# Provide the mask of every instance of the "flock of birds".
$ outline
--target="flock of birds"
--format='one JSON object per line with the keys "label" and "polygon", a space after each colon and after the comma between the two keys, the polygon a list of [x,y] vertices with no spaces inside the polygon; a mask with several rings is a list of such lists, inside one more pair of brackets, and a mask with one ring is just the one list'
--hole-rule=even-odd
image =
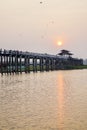
{"label": "flock of birds", "polygon": [[[55,24],[54,23],[53,19],[52,21],[50,21],[51,24]],[[40,4],[43,4],[43,1],[40,1]],[[41,38],[43,39],[44,37],[42,34]],[[48,24],[47,25],[48,27]]]}

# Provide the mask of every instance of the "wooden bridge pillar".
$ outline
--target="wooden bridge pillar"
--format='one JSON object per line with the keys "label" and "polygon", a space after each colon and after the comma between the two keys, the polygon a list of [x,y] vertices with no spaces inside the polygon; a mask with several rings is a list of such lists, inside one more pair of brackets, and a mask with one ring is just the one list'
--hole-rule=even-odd
{"label": "wooden bridge pillar", "polygon": [[21,74],[22,72],[22,55],[20,55],[19,60],[19,64],[20,70],[19,70]]}
{"label": "wooden bridge pillar", "polygon": [[30,74],[30,57],[28,55],[28,71]]}
{"label": "wooden bridge pillar", "polygon": [[56,61],[57,60],[53,59],[53,70],[56,70]]}
{"label": "wooden bridge pillar", "polygon": [[49,58],[46,58],[45,62],[46,64],[46,71],[49,71]]}
{"label": "wooden bridge pillar", "polygon": [[9,72],[11,75],[11,68],[12,70],[11,61],[11,55],[9,55]]}
{"label": "wooden bridge pillar", "polygon": [[56,68],[54,69],[58,70],[59,69],[58,62],[59,62],[57,58],[55,62],[55,66]]}
{"label": "wooden bridge pillar", "polygon": [[37,57],[35,57],[34,60],[34,72],[37,72]]}
{"label": "wooden bridge pillar", "polygon": [[8,64],[9,64],[8,60],[8,56],[6,56],[6,72],[8,75],[9,70],[8,72]]}
{"label": "wooden bridge pillar", "polygon": [[50,69],[53,70],[53,59],[51,57],[50,62]]}
{"label": "wooden bridge pillar", "polygon": [[42,56],[42,71],[44,71],[44,58]]}
{"label": "wooden bridge pillar", "polygon": [[37,56],[35,59],[35,70],[37,73]]}
{"label": "wooden bridge pillar", "polygon": [[3,69],[4,73],[6,73],[6,69],[5,60],[5,55],[3,55]]}
{"label": "wooden bridge pillar", "polygon": [[28,56],[25,56],[25,73],[28,73],[29,71],[29,67],[28,63],[29,61]]}
{"label": "wooden bridge pillar", "polygon": [[3,58],[1,53],[1,74],[3,74]]}
{"label": "wooden bridge pillar", "polygon": [[18,59],[16,54],[15,59],[15,73],[19,72],[18,71]]}
{"label": "wooden bridge pillar", "polygon": [[35,72],[35,63],[34,56],[32,60],[33,60],[32,64],[33,63],[32,67],[33,65],[33,72]]}
{"label": "wooden bridge pillar", "polygon": [[41,56],[40,61],[40,71],[44,71],[44,67],[43,60],[44,60]]}
{"label": "wooden bridge pillar", "polygon": [[12,74],[14,69],[13,62],[13,55],[11,53],[11,60],[12,72]]}
{"label": "wooden bridge pillar", "polygon": [[25,73],[27,73],[27,57],[25,55],[24,61],[24,65]]}

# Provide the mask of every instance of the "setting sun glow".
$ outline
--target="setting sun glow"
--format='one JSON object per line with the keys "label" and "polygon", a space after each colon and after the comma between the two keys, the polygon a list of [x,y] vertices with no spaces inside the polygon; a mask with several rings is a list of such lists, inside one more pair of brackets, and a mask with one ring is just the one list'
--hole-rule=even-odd
{"label": "setting sun glow", "polygon": [[62,41],[58,41],[57,44],[59,46],[63,45],[62,44]]}

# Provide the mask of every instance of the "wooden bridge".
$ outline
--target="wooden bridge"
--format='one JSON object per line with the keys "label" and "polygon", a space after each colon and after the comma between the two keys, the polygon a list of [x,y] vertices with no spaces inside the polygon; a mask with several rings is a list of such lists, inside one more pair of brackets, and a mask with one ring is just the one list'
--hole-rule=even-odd
{"label": "wooden bridge", "polygon": [[64,67],[64,64],[76,64],[74,63],[78,64],[76,63],[80,64],[81,62],[82,61],[73,58],[68,60],[67,61],[61,58],[58,57],[60,56],[55,55],[51,55],[44,53],[46,54],[34,53],[30,52],[26,52],[11,50],[4,50],[6,49],[2,50],[1,48],[0,53],[0,72],[1,74],[5,73],[9,74],[8,73],[12,74],[10,73],[23,73],[21,72],[29,73],[31,71],[35,72],[39,71],[43,71],[56,70],[60,69]]}
{"label": "wooden bridge", "polygon": [[35,71],[33,72],[39,71],[43,71],[56,70],[58,68],[59,58],[59,57],[55,55],[43,54],[37,53],[27,52],[17,51],[13,50],[15,51],[9,50],[2,50],[1,48],[0,53],[0,73],[19,73],[17,72],[23,73],[21,72],[29,73],[31,71]]}

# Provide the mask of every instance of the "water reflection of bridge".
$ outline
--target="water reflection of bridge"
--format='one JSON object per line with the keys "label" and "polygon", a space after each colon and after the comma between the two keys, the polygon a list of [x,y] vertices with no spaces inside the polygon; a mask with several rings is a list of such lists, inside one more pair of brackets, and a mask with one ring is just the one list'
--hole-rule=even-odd
{"label": "water reflection of bridge", "polygon": [[0,50],[0,73],[16,73],[20,72],[20,73],[24,72],[27,73],[31,71],[35,72],[40,71],[42,71],[57,70],[61,68],[61,69],[63,68],[63,64],[72,63],[72,64],[79,63],[80,65],[81,61],[80,60],[76,60],[72,58],[71,60],[70,58],[66,61],[65,59],[59,58],[60,57],[56,55],[42,54],[38,53],[26,52],[19,51],[5,50]]}

